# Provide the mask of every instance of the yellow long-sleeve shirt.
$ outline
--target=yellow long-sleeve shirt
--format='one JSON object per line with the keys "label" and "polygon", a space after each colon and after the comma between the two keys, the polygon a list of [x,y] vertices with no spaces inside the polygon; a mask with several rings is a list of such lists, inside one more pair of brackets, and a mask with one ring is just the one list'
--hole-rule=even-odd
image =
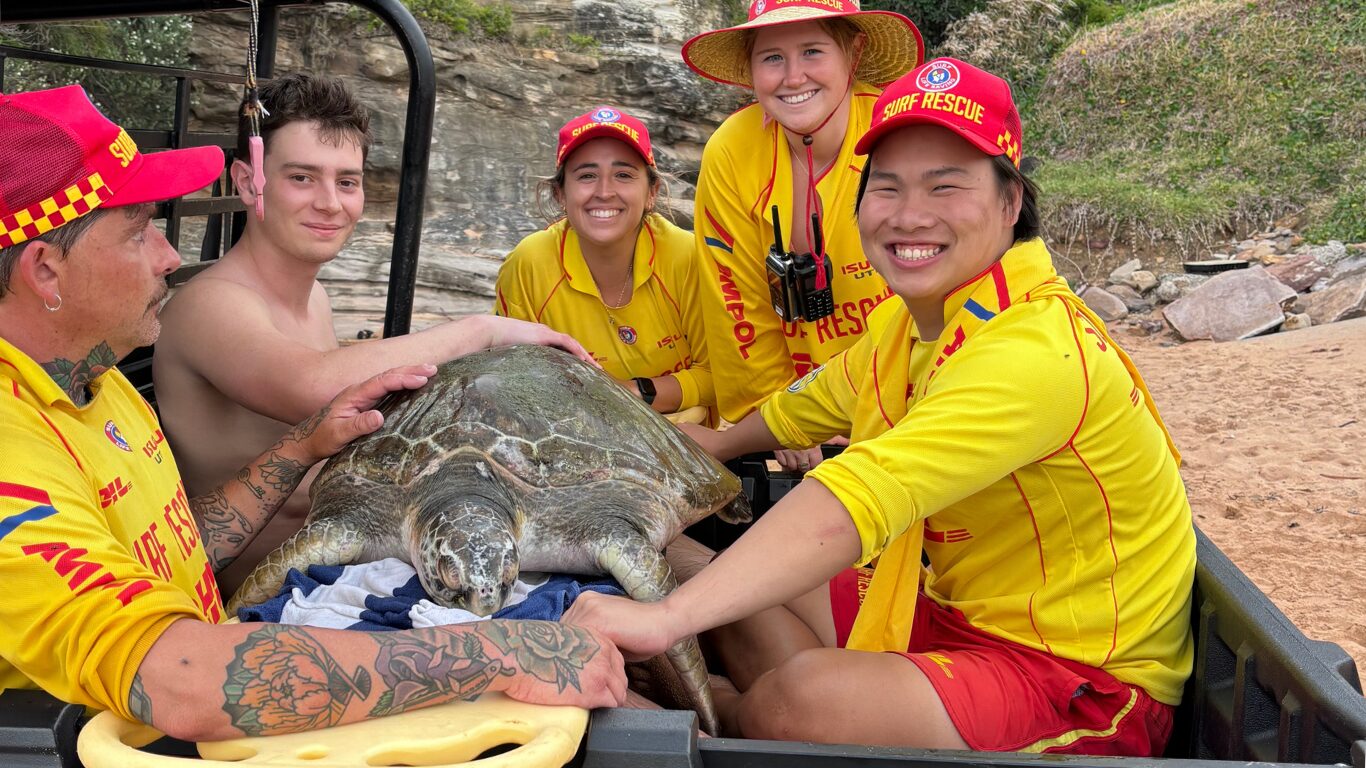
{"label": "yellow long-sleeve shirt", "polygon": [[772,204],[779,205],[782,229],[789,238],[795,227],[804,225],[805,210],[794,210],[791,154],[785,132],[777,122],[766,118],[759,104],[751,105],[730,116],[709,139],[704,150],[696,196],[695,229],[699,253],[706,254],[700,292],[705,306],[709,350],[721,416],[735,423],[774,392],[853,344],[866,332],[868,315],[891,294],[883,280],[870,266],[862,252],[853,209],[864,157],[853,154],[854,145],[870,125],[872,107],[881,90],[860,82],[854,86],[845,137],[833,165],[818,180],[827,255],[832,265],[835,314],[815,322],[784,322],[772,308],[764,263],[773,239]]}
{"label": "yellow long-sleeve shirt", "polygon": [[620,379],[674,375],[683,393],[679,411],[695,406],[714,407],[715,392],[709,367],[702,313],[697,297],[697,256],[692,235],[657,214],[648,214],[636,243],[632,298],[624,308],[607,310],[581,250],[578,237],[565,219],[523,239],[508,256],[498,275],[494,312],[499,315],[543,323],[578,340],[613,377]]}
{"label": "yellow long-sleeve shirt", "polygon": [[[761,413],[777,438],[790,447],[808,446],[839,433],[851,435],[851,447],[808,473],[838,496],[859,529],[864,563],[921,522],[931,568],[923,586],[927,596],[963,612],[972,625],[1016,643],[1103,669],[1166,703],[1177,704],[1193,658],[1189,613],[1195,558],[1191,513],[1178,470],[1179,458],[1138,374],[1098,320],[1055,274],[1044,243],[1034,240],[1014,246],[998,263],[945,298],[945,329],[938,340],[922,340],[901,301],[886,327],[766,402]],[[920,566],[918,547],[900,572],[874,575],[906,580],[912,595]]]}
{"label": "yellow long-sleeve shirt", "polygon": [[127,701],[132,680],[148,650],[170,624],[180,618],[221,621],[221,600],[171,452],[151,408],[116,369],[93,380],[91,402],[79,408],[35,362],[0,337],[0,455],[7,458],[0,466],[0,579],[7,591],[0,603],[0,688],[41,688],[67,702],[114,711],[132,720]]}

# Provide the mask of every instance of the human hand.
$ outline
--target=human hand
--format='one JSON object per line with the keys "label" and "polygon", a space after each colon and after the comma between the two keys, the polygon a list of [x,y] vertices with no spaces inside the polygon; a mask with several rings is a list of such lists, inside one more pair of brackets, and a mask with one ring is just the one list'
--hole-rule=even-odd
{"label": "human hand", "polygon": [[488,315],[477,318],[485,327],[486,339],[485,348],[490,348],[523,344],[531,344],[556,347],[573,355],[581,360],[598,368],[602,367],[585,348],[573,337],[556,331],[544,325],[506,317]]}
{"label": "human hand", "polygon": [[509,697],[529,703],[576,706],[590,708],[622,706],[626,699],[627,680],[622,655],[609,638],[592,628],[544,621],[488,622],[482,630],[496,646],[508,655],[505,663],[515,671],[504,690]]}
{"label": "human hand", "polygon": [[819,446],[806,449],[780,449],[774,451],[775,458],[784,471],[805,473],[816,466],[822,461],[823,455]]}
{"label": "human hand", "polygon": [[436,366],[427,364],[394,368],[344,389],[318,413],[296,426],[286,439],[294,438],[313,463],[332,456],[353,440],[378,430],[384,423],[384,415],[372,407],[391,392],[421,388],[436,372]]}
{"label": "human hand", "polygon": [[663,603],[640,603],[623,597],[609,596],[594,592],[584,592],[579,595],[561,619],[561,623],[590,628],[603,634],[613,642],[627,661],[641,661],[663,653],[678,639],[670,632],[668,616]]}

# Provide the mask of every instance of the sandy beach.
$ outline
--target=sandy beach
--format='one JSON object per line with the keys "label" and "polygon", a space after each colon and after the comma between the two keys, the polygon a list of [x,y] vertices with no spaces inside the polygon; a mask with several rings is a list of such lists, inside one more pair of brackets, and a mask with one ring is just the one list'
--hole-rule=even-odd
{"label": "sandy beach", "polygon": [[1132,354],[1147,382],[1183,456],[1183,474],[1198,526],[1310,637],[1337,643],[1355,658],[1359,672],[1366,678],[1366,318],[1235,342],[1198,342],[1162,347],[1162,340],[1116,332],[1115,339]]}

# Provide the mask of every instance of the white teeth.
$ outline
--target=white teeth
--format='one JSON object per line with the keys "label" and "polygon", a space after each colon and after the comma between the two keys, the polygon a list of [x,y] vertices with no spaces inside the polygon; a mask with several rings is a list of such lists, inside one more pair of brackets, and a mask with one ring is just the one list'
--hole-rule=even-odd
{"label": "white teeth", "polygon": [[937,255],[943,251],[945,247],[941,246],[930,248],[916,248],[900,246],[894,246],[894,252],[895,258],[901,261],[920,261],[925,260]]}
{"label": "white teeth", "polygon": [[616,217],[621,212],[617,210],[594,209],[588,212],[590,216],[594,218],[605,219]]}
{"label": "white teeth", "polygon": [[788,96],[780,96],[780,99],[786,103],[795,105],[802,103],[814,97],[816,90],[812,90],[800,94]]}

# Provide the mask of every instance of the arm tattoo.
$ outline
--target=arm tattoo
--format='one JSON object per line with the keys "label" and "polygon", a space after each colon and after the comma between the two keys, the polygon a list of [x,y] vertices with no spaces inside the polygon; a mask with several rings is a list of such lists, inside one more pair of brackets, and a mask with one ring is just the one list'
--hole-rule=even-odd
{"label": "arm tattoo", "polygon": [[598,643],[586,632],[572,626],[542,621],[526,621],[511,625],[496,620],[482,623],[480,629],[500,651],[514,655],[520,668],[540,680],[555,684],[559,693],[572,686],[575,691],[582,691],[578,673],[583,670],[586,662],[600,650]]}
{"label": "arm tattoo", "polygon": [[227,679],[223,689],[226,701],[223,707],[234,726],[251,736],[290,733],[327,727],[341,722],[345,709],[353,699],[366,700],[371,694],[371,675],[363,666],[348,674],[324,647],[301,628],[282,625],[266,625],[252,633],[236,648],[234,657],[227,667]]}
{"label": "arm tattoo", "polygon": [[300,462],[284,457],[272,451],[265,462],[261,464],[262,481],[273,489],[285,494],[292,493],[309,468]]}
{"label": "arm tattoo", "polygon": [[434,642],[406,633],[381,633],[373,636],[381,648],[375,664],[376,670],[388,688],[369,713],[372,718],[403,712],[430,703],[457,698],[471,698],[483,692],[501,675],[514,675],[513,670],[506,668],[502,662],[490,658],[478,633],[468,632],[458,635],[445,633]]}
{"label": "arm tattoo", "polygon": [[88,401],[87,386],[95,378],[114,366],[117,362],[117,357],[108,343],[101,341],[89,354],[85,359],[77,361],[58,358],[40,365],[68,395],[77,406],[83,405]]}
{"label": "arm tattoo", "polygon": [[236,479],[247,488],[250,493],[257,499],[262,499],[265,494],[265,489],[258,485],[252,482],[251,471],[252,467],[243,467],[236,475]]}
{"label": "arm tattoo", "polygon": [[145,691],[140,673],[136,673],[130,689],[128,705],[130,713],[139,721],[148,725],[152,724],[152,703]]}
{"label": "arm tattoo", "polygon": [[231,564],[254,529],[249,519],[231,504],[220,487],[208,494],[190,499],[190,506],[199,527],[206,552],[213,570],[217,572]]}

